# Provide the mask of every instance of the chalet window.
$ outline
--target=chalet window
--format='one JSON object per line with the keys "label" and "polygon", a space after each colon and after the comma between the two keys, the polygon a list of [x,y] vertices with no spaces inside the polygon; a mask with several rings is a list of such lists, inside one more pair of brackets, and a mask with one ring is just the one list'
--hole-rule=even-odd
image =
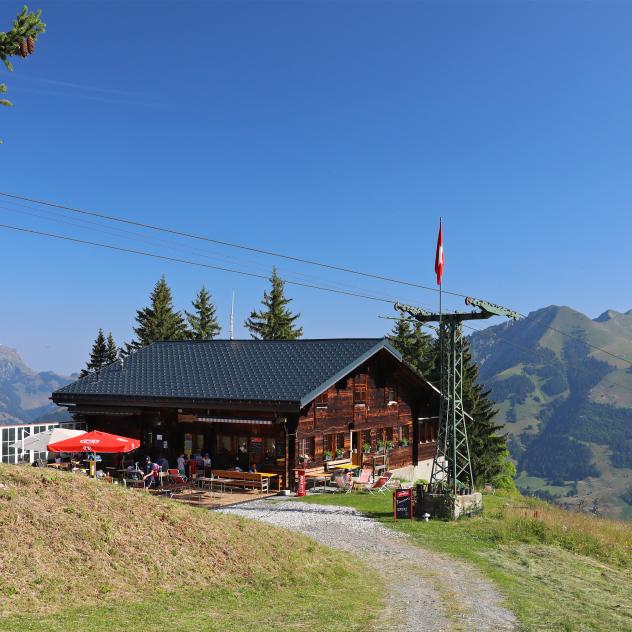
{"label": "chalet window", "polygon": [[387,386],[385,389],[385,404],[393,403],[397,403],[398,397],[397,388],[394,386]]}
{"label": "chalet window", "polygon": [[333,454],[335,453],[335,449],[336,435],[334,434],[325,434],[323,438],[323,448],[324,452],[330,452]]}
{"label": "chalet window", "polygon": [[315,454],[315,437],[304,437],[299,440],[299,457],[309,457],[309,460],[314,460]]}
{"label": "chalet window", "polygon": [[337,433],[336,436],[336,444],[335,446],[336,450],[344,450],[345,444],[345,433]]}
{"label": "chalet window", "polygon": [[327,408],[328,406],[328,393],[326,390],[325,392],[320,394],[315,400],[314,404],[317,409]]}
{"label": "chalet window", "polygon": [[362,432],[362,444],[361,446],[363,451],[365,450],[365,446],[368,444],[370,450],[372,446],[371,432],[370,430],[366,430]]}
{"label": "chalet window", "polygon": [[356,403],[354,406],[354,422],[362,422],[367,421],[368,417],[368,413],[367,406],[361,403]]}
{"label": "chalet window", "polygon": [[410,441],[409,430],[409,426],[405,425],[401,425],[403,426],[399,426],[398,433],[398,440],[401,444],[402,440],[404,440],[408,442]]}
{"label": "chalet window", "polygon": [[424,443],[434,441],[436,440],[436,422],[431,420],[432,421],[424,421],[419,424],[419,441]]}
{"label": "chalet window", "polygon": [[354,404],[362,404],[366,405],[367,400],[368,375],[357,375],[354,381]]}

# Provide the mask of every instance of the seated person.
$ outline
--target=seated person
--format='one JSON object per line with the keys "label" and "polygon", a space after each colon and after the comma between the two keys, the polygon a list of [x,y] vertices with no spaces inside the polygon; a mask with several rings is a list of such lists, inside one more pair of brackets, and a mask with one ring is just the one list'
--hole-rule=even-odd
{"label": "seated person", "polygon": [[251,473],[257,473],[257,467],[256,463],[252,463],[249,468],[248,472]]}
{"label": "seated person", "polygon": [[211,467],[211,461],[210,457],[208,453],[205,453],[202,460],[204,468],[205,467]]}

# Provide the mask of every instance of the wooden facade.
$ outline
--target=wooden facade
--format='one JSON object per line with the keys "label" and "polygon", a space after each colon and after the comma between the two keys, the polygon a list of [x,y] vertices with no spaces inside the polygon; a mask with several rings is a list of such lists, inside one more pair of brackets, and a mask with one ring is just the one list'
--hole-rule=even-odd
{"label": "wooden facade", "polygon": [[398,469],[434,457],[436,433],[436,419],[418,422],[420,414],[436,418],[438,402],[428,398],[420,397],[419,385],[403,378],[405,373],[384,358],[375,357],[325,391],[302,410],[298,419],[293,459],[297,463],[308,462],[310,466],[324,465],[328,458],[349,458],[355,463],[363,465],[363,454],[373,454],[385,450],[388,458],[389,469]]}
{"label": "wooden facade", "polygon": [[387,447],[388,468],[392,470],[418,464],[434,457],[439,399],[437,391],[411,369],[383,348],[317,395],[302,407],[281,402],[232,401],[196,402],[172,399],[154,400],[136,396],[133,403],[127,398],[97,395],[53,397],[60,405],[67,405],[75,420],[87,423],[90,429],[97,429],[141,439],[141,452],[155,458],[163,454],[173,465],[180,454],[210,454],[214,467],[226,469],[239,465],[243,469],[254,463],[259,471],[278,473],[284,486],[292,486],[296,468],[322,466],[330,459],[347,458],[360,466],[372,455]]}

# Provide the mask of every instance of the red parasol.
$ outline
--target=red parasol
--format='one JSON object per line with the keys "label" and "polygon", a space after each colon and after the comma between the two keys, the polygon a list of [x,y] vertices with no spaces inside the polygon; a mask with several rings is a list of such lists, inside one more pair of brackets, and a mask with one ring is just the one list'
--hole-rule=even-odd
{"label": "red parasol", "polygon": [[137,449],[140,445],[140,440],[116,435],[99,431],[92,431],[84,434],[59,441],[48,445],[48,451],[59,452],[79,452],[102,453],[122,453],[131,451]]}

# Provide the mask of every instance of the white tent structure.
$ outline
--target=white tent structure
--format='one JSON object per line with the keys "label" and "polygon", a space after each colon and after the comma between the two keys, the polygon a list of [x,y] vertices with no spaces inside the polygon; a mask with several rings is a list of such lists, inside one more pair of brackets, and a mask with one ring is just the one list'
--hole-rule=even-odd
{"label": "white tent structure", "polygon": [[47,452],[47,446],[52,443],[85,434],[85,431],[79,430],[60,428],[53,428],[46,431],[31,435],[20,442],[13,444],[13,448],[21,448],[25,451],[43,452]]}

